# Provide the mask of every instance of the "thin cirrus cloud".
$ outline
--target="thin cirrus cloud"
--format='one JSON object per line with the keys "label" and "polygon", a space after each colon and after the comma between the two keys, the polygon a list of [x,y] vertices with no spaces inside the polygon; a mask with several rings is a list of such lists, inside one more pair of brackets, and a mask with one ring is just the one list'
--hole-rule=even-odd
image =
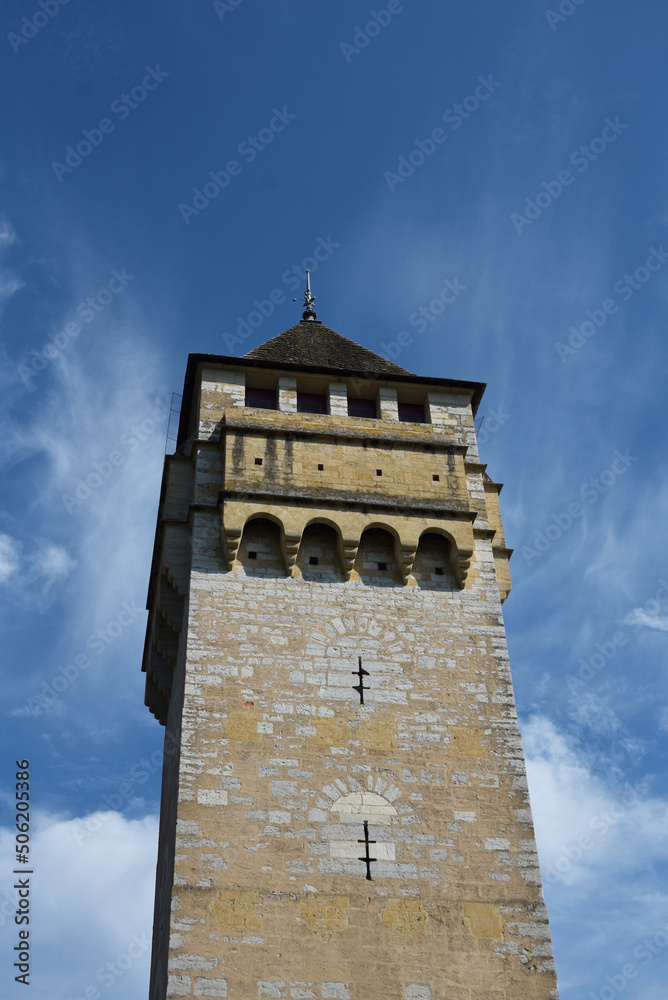
{"label": "thin cirrus cloud", "polygon": [[34,538],[30,542],[30,548],[20,541],[5,533],[0,536],[0,584],[3,588],[5,598],[24,609],[43,612],[47,609],[54,598],[54,587],[68,577],[75,565],[74,561],[62,545]]}

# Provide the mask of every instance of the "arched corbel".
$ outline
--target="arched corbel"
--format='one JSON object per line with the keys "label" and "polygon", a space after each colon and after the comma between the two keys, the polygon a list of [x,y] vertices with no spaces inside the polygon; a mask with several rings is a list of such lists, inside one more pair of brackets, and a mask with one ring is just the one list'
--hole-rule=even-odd
{"label": "arched corbel", "polygon": [[473,555],[473,549],[460,547],[454,542],[451,547],[452,554],[453,570],[458,583],[461,589],[465,587],[471,562]]}
{"label": "arched corbel", "polygon": [[418,540],[404,541],[395,536],[395,558],[404,584],[407,584],[412,571],[417,551]]}
{"label": "arched corbel", "polygon": [[292,529],[284,529],[281,535],[281,544],[287,575],[291,578],[294,574],[294,569],[298,553],[301,540],[302,532]]}
{"label": "arched corbel", "polygon": [[226,564],[229,571],[233,569],[234,564],[238,551],[243,532],[243,526],[233,526],[223,522],[221,530],[222,540]]}
{"label": "arched corbel", "polygon": [[360,535],[351,535],[345,536],[340,533],[338,542],[339,550],[339,554],[342,568],[346,581],[350,580],[351,574],[354,567],[360,542]]}

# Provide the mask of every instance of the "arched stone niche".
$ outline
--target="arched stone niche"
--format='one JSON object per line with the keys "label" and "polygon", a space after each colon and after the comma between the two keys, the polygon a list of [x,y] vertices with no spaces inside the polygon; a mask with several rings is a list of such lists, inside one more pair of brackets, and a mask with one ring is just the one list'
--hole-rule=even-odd
{"label": "arched stone niche", "polygon": [[354,568],[359,578],[364,584],[376,586],[385,586],[398,585],[402,583],[402,577],[396,557],[397,551],[397,537],[384,527],[368,527],[362,533],[356,557]]}
{"label": "arched stone niche", "polygon": [[412,574],[419,588],[425,589],[452,590],[456,585],[456,579],[452,559],[451,544],[444,534],[428,531],[421,535],[412,568]]}
{"label": "arched stone niche", "polygon": [[[257,504],[225,499],[221,504],[221,536],[227,567],[230,571],[245,556],[240,547],[247,524],[259,519],[272,522],[277,526],[284,571],[289,577],[311,579],[303,570],[308,564],[314,571],[317,564],[310,563],[310,558],[319,555],[315,550],[320,544],[324,558],[330,559],[332,578],[339,572],[343,580],[364,580],[364,560],[358,562],[358,555],[365,532],[383,532],[391,538],[392,549],[387,549],[387,538],[383,541],[384,549],[392,552],[392,558],[376,558],[376,563],[387,563],[388,570],[376,569],[376,576],[391,575],[393,584],[428,585],[424,559],[419,563],[418,580],[412,574],[422,535],[439,536],[444,539],[443,558],[447,555],[448,572],[459,588],[465,588],[474,547],[473,520],[461,518],[438,518],[344,511],[320,510],[302,507],[288,507],[272,502]],[[368,533],[367,540],[375,539],[371,546],[379,547],[381,536]],[[338,568],[332,561],[334,538],[339,560]],[[329,527],[334,534],[325,532],[318,525]],[[370,584],[379,582],[368,578]]]}
{"label": "arched stone niche", "polygon": [[249,576],[272,577],[283,576],[285,572],[281,533],[281,527],[275,520],[264,517],[252,517],[245,524],[237,554],[237,562],[242,567],[245,574]]}
{"label": "arched stone niche", "polygon": [[307,525],[302,534],[299,544],[296,565],[299,574],[304,580],[326,582],[344,582],[346,578],[341,563],[339,551],[339,541],[340,537],[338,529],[331,524],[318,521]]}

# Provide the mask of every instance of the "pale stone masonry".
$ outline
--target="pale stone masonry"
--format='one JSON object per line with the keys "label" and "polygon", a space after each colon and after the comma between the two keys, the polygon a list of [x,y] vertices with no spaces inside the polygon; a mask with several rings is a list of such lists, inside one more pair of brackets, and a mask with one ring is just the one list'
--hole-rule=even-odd
{"label": "pale stone masonry", "polygon": [[496,485],[479,462],[473,420],[483,389],[479,383],[419,378],[312,321],[305,321],[242,358],[193,355],[189,358],[177,453],[166,459],[150,588],[146,649],[147,705],[167,727],[150,996],[294,1000],[553,1000],[558,996],[500,605],[511,588]]}

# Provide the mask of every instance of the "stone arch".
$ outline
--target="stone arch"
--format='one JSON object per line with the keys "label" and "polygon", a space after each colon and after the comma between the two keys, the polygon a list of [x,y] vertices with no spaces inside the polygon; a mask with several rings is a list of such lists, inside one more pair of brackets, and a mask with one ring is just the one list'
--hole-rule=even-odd
{"label": "stone arch", "polygon": [[355,561],[354,568],[362,583],[371,586],[396,586],[401,584],[400,559],[397,559],[398,535],[397,531],[379,521],[366,526],[361,534]]}
{"label": "stone arch", "polygon": [[337,535],[341,536],[341,523],[332,517],[319,514],[307,519],[304,523],[303,530],[313,525],[322,524],[330,527]]}
{"label": "stone arch", "polygon": [[[317,803],[321,808],[327,805],[327,812],[321,814],[324,822],[320,829],[320,839],[328,843],[328,857],[322,859],[320,870],[335,874],[356,875],[369,878],[402,877],[404,865],[399,864],[402,849],[399,842],[406,839],[401,816],[394,802],[402,795],[399,788],[380,777],[373,778],[369,773],[366,788],[353,777],[347,775],[347,784],[339,779],[325,787]],[[402,835],[397,835],[397,827],[402,827]],[[328,801],[323,801],[326,794]]]}
{"label": "stone arch", "polygon": [[317,696],[325,704],[338,705],[346,701],[350,706],[361,704],[358,669],[360,658],[366,674],[363,679],[365,704],[407,704],[410,685],[405,676],[406,667],[412,662],[412,654],[402,634],[392,628],[391,624],[378,622],[372,615],[349,614],[345,613],[317,623],[306,644],[306,654],[317,659],[317,669],[325,672]]}
{"label": "stone arch", "polygon": [[280,531],[284,532],[284,521],[273,511],[260,508],[249,513],[244,522],[244,529],[251,521],[261,519],[270,521],[277,525]]}
{"label": "stone arch", "polygon": [[340,555],[341,543],[341,533],[335,522],[324,518],[314,518],[307,523],[302,532],[296,561],[296,565],[303,580],[315,582],[344,582],[346,578],[342,567]]}
{"label": "stone arch", "polygon": [[395,541],[400,541],[400,535],[397,527],[387,520],[380,518],[375,518],[373,519],[367,519],[362,531],[362,534],[367,531],[372,530],[384,531],[390,534]]}
{"label": "stone arch", "polygon": [[391,825],[392,818],[398,815],[397,810],[389,800],[374,791],[353,791],[343,795],[331,805],[330,812],[338,815],[339,823],[358,823],[365,820],[380,825]]}
{"label": "stone arch", "polygon": [[431,528],[421,533],[412,567],[412,574],[419,588],[435,590],[454,590],[457,585],[454,566],[453,551],[453,541],[447,532]]}

